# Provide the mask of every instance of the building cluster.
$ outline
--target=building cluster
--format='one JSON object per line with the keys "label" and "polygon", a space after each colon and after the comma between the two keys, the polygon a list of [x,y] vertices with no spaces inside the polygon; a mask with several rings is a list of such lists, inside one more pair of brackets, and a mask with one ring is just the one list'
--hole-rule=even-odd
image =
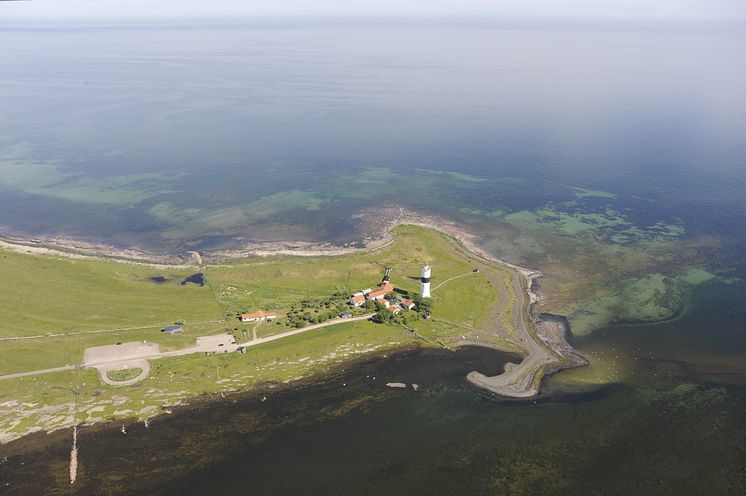
{"label": "building cluster", "polygon": [[[416,306],[415,302],[411,300],[398,295],[392,295],[397,288],[390,281],[390,267],[386,267],[383,279],[375,288],[370,288],[359,291],[351,295],[349,303],[354,308],[362,307],[367,301],[376,302],[395,314],[405,310],[414,310]],[[278,318],[276,313],[269,311],[259,310],[252,313],[245,313],[240,315],[240,321],[245,322],[261,322]],[[429,265],[425,265],[422,269],[420,280],[420,298],[430,298],[430,285],[431,269]],[[352,313],[345,311],[338,315],[343,318],[352,318]],[[429,312],[425,312],[425,318],[429,318]],[[180,332],[180,330],[176,331],[163,330],[166,332]]]}
{"label": "building cluster", "polygon": [[395,286],[388,281],[384,281],[374,289],[369,288],[355,293],[351,296],[350,303],[353,307],[359,307],[363,306],[366,300],[376,302],[382,302],[386,300],[386,296],[390,294],[395,290]]}
{"label": "building cluster", "polygon": [[402,309],[411,310],[415,308],[415,303],[411,300],[403,298],[399,296],[393,297],[389,296],[395,291],[395,286],[388,281],[384,281],[374,289],[367,289],[354,293],[350,299],[350,304],[354,307],[360,307],[364,305],[366,300],[379,303],[394,313],[399,313]]}
{"label": "building cluster", "polygon": [[[389,280],[389,273],[390,269],[387,268],[385,277],[381,283],[374,289],[370,288],[354,293],[351,297],[349,303],[354,307],[360,307],[364,305],[366,300],[379,303],[394,313],[398,313],[402,310],[413,310],[416,305],[412,300],[403,298],[399,296],[394,297],[390,296],[394,291],[395,287]],[[421,282],[421,296],[424,298],[430,298],[430,266],[423,267]]]}

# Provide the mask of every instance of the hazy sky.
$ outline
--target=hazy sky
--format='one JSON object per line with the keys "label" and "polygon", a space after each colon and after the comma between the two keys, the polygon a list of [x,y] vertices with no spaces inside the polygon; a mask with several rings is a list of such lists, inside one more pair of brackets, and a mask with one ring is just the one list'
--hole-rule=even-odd
{"label": "hazy sky", "polygon": [[417,17],[440,16],[547,16],[611,18],[696,19],[746,19],[746,0],[32,0],[20,2],[0,1],[0,20],[23,20],[90,19],[96,18],[113,19],[140,18],[145,19],[182,18],[241,18],[287,16],[329,16],[342,17],[365,16],[396,16]]}

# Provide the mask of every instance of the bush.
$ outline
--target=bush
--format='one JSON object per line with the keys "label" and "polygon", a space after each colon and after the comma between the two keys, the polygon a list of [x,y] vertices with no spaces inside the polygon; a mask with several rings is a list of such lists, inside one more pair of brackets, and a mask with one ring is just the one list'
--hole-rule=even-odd
{"label": "bush", "polygon": [[418,294],[411,299],[415,302],[417,309],[420,313],[428,312],[432,312],[432,298],[421,298]]}
{"label": "bush", "polygon": [[391,311],[387,309],[382,305],[378,304],[381,308],[377,312],[371,319],[374,323],[390,323],[394,320],[395,316]]}

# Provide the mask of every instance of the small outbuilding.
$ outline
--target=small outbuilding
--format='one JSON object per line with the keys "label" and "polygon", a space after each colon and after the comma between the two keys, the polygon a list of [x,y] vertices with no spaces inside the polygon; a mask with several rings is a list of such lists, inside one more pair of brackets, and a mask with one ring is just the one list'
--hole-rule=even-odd
{"label": "small outbuilding", "polygon": [[400,302],[401,307],[408,310],[411,310],[415,308],[415,304],[412,300],[406,299],[405,299]]}
{"label": "small outbuilding", "polygon": [[358,293],[353,294],[350,300],[350,304],[354,307],[358,307],[362,306],[365,302],[365,298],[362,292]]}

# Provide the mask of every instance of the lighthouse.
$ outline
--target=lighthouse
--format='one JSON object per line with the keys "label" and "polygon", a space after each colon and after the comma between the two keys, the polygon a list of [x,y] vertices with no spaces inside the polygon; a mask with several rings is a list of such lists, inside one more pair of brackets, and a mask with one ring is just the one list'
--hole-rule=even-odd
{"label": "lighthouse", "polygon": [[425,265],[422,269],[421,276],[421,287],[420,296],[423,298],[430,298],[430,288],[431,268],[429,265]]}

